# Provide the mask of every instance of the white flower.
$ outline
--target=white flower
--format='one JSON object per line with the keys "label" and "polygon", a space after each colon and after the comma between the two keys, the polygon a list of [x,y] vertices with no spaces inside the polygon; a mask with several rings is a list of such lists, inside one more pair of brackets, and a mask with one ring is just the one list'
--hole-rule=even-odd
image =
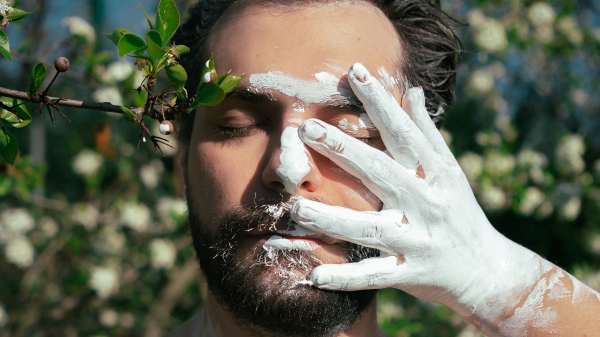
{"label": "white flower", "polygon": [[103,162],[103,157],[99,154],[90,150],[84,150],[75,157],[73,164],[73,170],[77,173],[81,175],[87,176],[91,176],[95,175],[98,171]]}
{"label": "white flower", "polygon": [[544,202],[545,196],[538,188],[534,187],[528,187],[521,198],[519,205],[521,213],[527,216],[531,215],[536,208]]}
{"label": "white flower", "polygon": [[574,220],[579,216],[581,208],[581,199],[578,197],[571,197],[566,203],[562,204],[559,210],[560,214],[562,218],[568,221],[570,221]]}
{"label": "white flower", "polygon": [[589,243],[590,250],[594,253],[598,255],[600,255],[600,234],[595,234],[590,238]]}
{"label": "white flower", "polygon": [[554,20],[555,20],[556,14],[553,8],[548,4],[544,2],[535,2],[529,9],[527,15],[532,24],[536,26],[545,26],[553,24]]}
{"label": "white flower", "polygon": [[159,174],[155,168],[151,165],[145,165],[141,167],[139,172],[140,178],[143,184],[147,187],[151,189],[155,188],[158,184],[159,180]]}
{"label": "white flower", "polygon": [[111,103],[115,105],[123,105],[123,100],[122,96],[120,92],[117,88],[113,87],[109,87],[105,88],[101,88],[93,92],[92,97],[97,102],[107,102]]}
{"label": "white flower", "polygon": [[97,293],[100,298],[104,299],[117,292],[119,285],[118,280],[118,276],[117,272],[113,269],[104,267],[92,267],[91,274],[89,282],[89,286]]}
{"label": "white flower", "polygon": [[163,223],[167,228],[171,229],[175,224],[175,220],[176,220],[186,215],[187,209],[187,203],[183,200],[163,197],[158,200],[156,208],[157,212]]}
{"label": "white flower", "polygon": [[91,43],[95,41],[95,32],[93,27],[86,21],[79,17],[74,16],[70,17],[63,18],[62,24],[68,27],[70,32],[73,36],[77,36],[83,38],[86,42]]}
{"label": "white flower", "polygon": [[553,204],[549,201],[545,201],[538,209],[536,213],[536,218],[540,219],[544,219],[550,216],[554,210],[554,208]]}
{"label": "white flower", "polygon": [[515,165],[515,158],[511,155],[505,155],[498,152],[494,152],[486,156],[484,165],[487,172],[494,176],[499,176],[503,175],[508,174],[514,169]]}
{"label": "white flower", "polygon": [[117,324],[118,320],[118,313],[114,310],[110,309],[106,309],[101,311],[100,315],[99,320],[102,325],[106,327],[113,327]]}
{"label": "white flower", "polygon": [[392,302],[385,302],[377,305],[377,318],[380,320],[391,320],[399,318],[403,315],[404,310],[401,306],[396,303]]}
{"label": "white flower", "polygon": [[14,264],[23,269],[32,265],[34,260],[35,250],[32,244],[28,238],[22,235],[20,235],[13,238],[6,244],[5,249],[5,254],[6,260]]}
{"label": "white flower", "polygon": [[453,137],[451,133],[446,129],[445,128],[441,128],[439,131],[447,145],[450,145],[452,142]]}
{"label": "white flower", "polygon": [[151,255],[151,264],[154,268],[159,269],[159,268],[170,269],[174,265],[176,257],[176,250],[175,246],[171,241],[163,239],[154,239],[149,244]]}
{"label": "white flower", "polygon": [[468,88],[469,88],[476,93],[486,93],[491,91],[494,87],[494,77],[493,72],[486,69],[479,69],[474,72],[469,80],[468,84]]}
{"label": "white flower", "polygon": [[46,216],[39,220],[39,224],[38,226],[40,229],[45,238],[51,238],[55,236],[59,229],[57,222],[53,219],[47,216]]}
{"label": "white flower", "polygon": [[4,308],[0,303],[0,328],[4,327],[9,321],[9,317]]}
{"label": "white flower", "polygon": [[82,225],[86,228],[86,230],[90,231],[96,227],[98,221],[99,215],[97,208],[90,204],[83,203],[79,203],[72,206],[71,216],[73,221]]}
{"label": "white flower", "polygon": [[96,238],[93,245],[96,250],[102,253],[109,254],[116,254],[118,255],[122,253],[126,242],[126,238],[124,234],[111,226],[103,226]]}
{"label": "white flower", "polygon": [[557,28],[565,34],[571,43],[578,46],[583,42],[583,34],[576,21],[572,16],[567,16],[560,19],[557,24]]}
{"label": "white flower", "polygon": [[467,152],[458,159],[458,162],[468,180],[472,185],[475,184],[481,175],[483,170],[483,158],[476,154],[471,152]]}
{"label": "white flower", "polygon": [[589,95],[585,90],[581,89],[573,89],[570,96],[574,103],[581,107],[585,106],[589,99]]}
{"label": "white flower", "polygon": [[517,154],[517,162],[520,166],[527,167],[546,167],[548,162],[547,157],[543,154],[532,150],[528,148],[524,148]]}
{"label": "white flower", "polygon": [[150,211],[147,206],[142,204],[130,203],[125,203],[121,209],[121,215],[120,213],[121,220],[124,225],[141,232],[147,230],[151,220],[151,215]]}
{"label": "white flower", "polygon": [[580,174],[585,168],[585,163],[582,157],[585,152],[585,145],[583,141],[583,137],[580,135],[574,134],[562,137],[559,142],[556,149],[556,160],[557,168],[564,174]]}
{"label": "white flower", "polygon": [[536,27],[534,34],[536,40],[537,40],[542,43],[549,43],[553,41],[555,36],[553,27],[549,25],[543,25],[545,26],[540,26]]}
{"label": "white flower", "polygon": [[476,27],[474,35],[475,41],[479,47],[487,51],[492,52],[500,52],[507,48],[508,42],[505,30],[501,22],[490,18],[486,18],[480,25]]}
{"label": "white flower", "polygon": [[113,83],[122,81],[126,79],[134,72],[135,68],[133,64],[122,60],[115,62],[111,63],[102,75],[101,78],[102,81],[108,83]]}
{"label": "white flower", "polygon": [[120,314],[120,323],[122,327],[127,328],[132,328],[135,323],[135,319],[134,315],[128,312],[127,312]]}
{"label": "white flower", "polygon": [[506,196],[502,188],[495,186],[484,186],[480,195],[480,200],[483,208],[489,211],[493,211],[498,210],[504,207],[506,203]]}
{"label": "white flower", "polygon": [[12,0],[0,0],[0,16],[7,16],[9,11],[12,9]]}
{"label": "white flower", "polygon": [[471,9],[467,14],[467,18],[471,26],[476,27],[482,24],[486,19],[486,18],[483,12],[479,9]]}
{"label": "white flower", "polygon": [[5,243],[11,240],[12,237],[25,234],[35,227],[35,220],[25,208],[14,208],[5,210],[0,216],[0,241]]}

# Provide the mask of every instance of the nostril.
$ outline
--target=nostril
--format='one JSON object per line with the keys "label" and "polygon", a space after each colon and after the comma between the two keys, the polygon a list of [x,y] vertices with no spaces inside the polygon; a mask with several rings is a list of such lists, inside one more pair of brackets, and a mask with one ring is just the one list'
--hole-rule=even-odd
{"label": "nostril", "polygon": [[312,183],[310,181],[306,181],[302,183],[301,187],[306,190],[310,192],[315,192],[316,190],[316,186]]}
{"label": "nostril", "polygon": [[275,190],[280,192],[284,190],[285,188],[284,184],[280,182],[276,181],[272,181],[270,184],[271,189]]}

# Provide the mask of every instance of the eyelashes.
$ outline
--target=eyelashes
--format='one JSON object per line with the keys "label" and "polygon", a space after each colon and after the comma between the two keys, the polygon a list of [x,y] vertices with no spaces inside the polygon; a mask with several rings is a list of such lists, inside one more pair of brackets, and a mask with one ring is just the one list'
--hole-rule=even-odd
{"label": "eyelashes", "polygon": [[[256,125],[250,125],[252,126],[240,127],[231,127],[219,126],[219,136],[226,140],[230,140],[233,139],[246,137],[252,134],[260,129],[260,127]],[[370,144],[376,138],[365,138],[353,137],[356,139],[366,144]]]}

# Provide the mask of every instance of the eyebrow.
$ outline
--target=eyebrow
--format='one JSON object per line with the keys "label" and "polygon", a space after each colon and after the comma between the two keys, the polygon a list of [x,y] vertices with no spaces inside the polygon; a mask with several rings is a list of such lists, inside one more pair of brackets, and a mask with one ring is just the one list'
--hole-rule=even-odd
{"label": "eyebrow", "polygon": [[[228,94],[229,97],[240,99],[250,103],[266,103],[282,105],[280,101],[276,98],[268,91],[252,90],[250,86],[246,84],[241,84]],[[339,111],[361,113],[365,112],[364,106],[356,96],[345,96],[340,94],[340,98],[333,98],[321,103],[315,103],[321,106],[324,110],[333,111]]]}

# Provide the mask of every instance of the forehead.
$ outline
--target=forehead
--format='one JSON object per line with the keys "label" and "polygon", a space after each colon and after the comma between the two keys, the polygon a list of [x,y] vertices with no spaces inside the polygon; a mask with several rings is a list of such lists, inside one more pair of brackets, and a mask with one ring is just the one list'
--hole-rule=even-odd
{"label": "forehead", "polygon": [[293,8],[278,8],[268,4],[246,8],[234,14],[224,16],[215,28],[208,41],[209,52],[214,53],[218,73],[224,73],[230,70],[237,74],[244,72],[248,75],[276,71],[304,79],[313,78],[315,73],[325,71],[341,77],[353,63],[360,62],[373,71],[383,67],[389,71],[398,67],[400,44],[398,37],[391,23],[379,9],[367,3],[341,3]]}

